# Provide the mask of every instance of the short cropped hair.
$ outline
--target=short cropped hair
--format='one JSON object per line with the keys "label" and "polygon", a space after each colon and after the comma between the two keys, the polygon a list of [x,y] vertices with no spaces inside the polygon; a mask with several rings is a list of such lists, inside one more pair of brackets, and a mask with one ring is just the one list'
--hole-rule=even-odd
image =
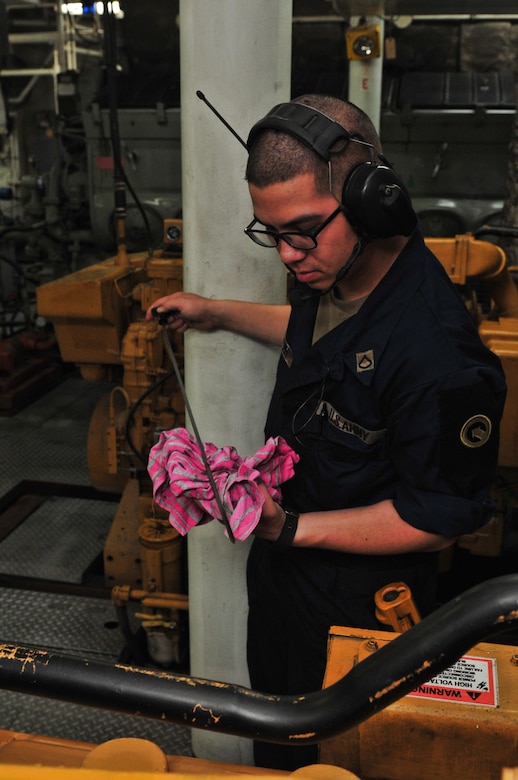
{"label": "short cropped hair", "polygon": [[[260,134],[250,150],[246,172],[246,178],[249,183],[261,188],[307,173],[314,173],[317,192],[322,193],[329,191],[330,176],[327,162],[296,137],[279,130],[266,130]],[[315,108],[343,126],[353,137],[365,141],[369,146],[351,141],[343,151],[331,156],[331,180],[334,197],[340,198],[344,182],[351,169],[361,162],[371,159],[381,153],[381,144],[377,131],[367,114],[354,104],[332,96],[316,94],[306,94],[291,101]]]}

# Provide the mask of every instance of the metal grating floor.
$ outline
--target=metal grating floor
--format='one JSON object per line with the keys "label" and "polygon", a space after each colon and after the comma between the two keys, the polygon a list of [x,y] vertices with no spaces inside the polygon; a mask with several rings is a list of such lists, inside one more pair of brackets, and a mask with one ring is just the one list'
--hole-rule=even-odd
{"label": "metal grating floor", "polygon": [[[83,573],[101,554],[116,506],[113,502],[54,495],[49,497],[25,520],[0,541],[0,577],[7,587],[0,587],[0,641],[49,650],[58,654],[116,663],[124,650],[124,641],[113,605],[106,599],[67,594],[65,584],[80,585]],[[89,486],[86,458],[86,446],[89,421],[96,403],[109,387],[103,383],[90,383],[73,374],[29,406],[10,417],[0,417],[0,498],[24,481]],[[191,729],[147,719],[0,690],[0,728],[53,737],[97,743],[125,735],[152,740],[168,754],[191,755]],[[9,587],[9,577],[36,578],[63,584],[59,592]]]}
{"label": "metal grating floor", "polygon": [[[28,518],[9,534],[0,545],[0,573],[73,583],[80,583],[82,573],[98,555],[104,544],[116,506],[112,501],[94,501],[71,497],[49,496],[43,505],[36,509]],[[27,550],[38,550],[38,556],[28,555]]]}

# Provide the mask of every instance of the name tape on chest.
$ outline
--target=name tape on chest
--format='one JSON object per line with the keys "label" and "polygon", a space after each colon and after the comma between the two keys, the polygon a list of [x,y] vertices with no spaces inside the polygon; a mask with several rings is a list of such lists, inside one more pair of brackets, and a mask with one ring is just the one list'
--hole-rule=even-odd
{"label": "name tape on chest", "polygon": [[328,402],[324,400],[319,403],[316,414],[327,419],[331,425],[343,432],[347,433],[356,437],[366,444],[373,444],[380,440],[386,433],[386,429],[374,430],[370,430],[359,424],[344,417]]}

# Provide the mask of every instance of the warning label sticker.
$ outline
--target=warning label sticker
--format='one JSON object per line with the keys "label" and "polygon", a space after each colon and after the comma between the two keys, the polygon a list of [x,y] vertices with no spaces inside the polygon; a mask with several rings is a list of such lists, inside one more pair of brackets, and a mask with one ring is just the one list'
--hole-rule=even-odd
{"label": "warning label sticker", "polygon": [[496,659],[468,656],[463,656],[451,666],[432,679],[416,688],[409,696],[423,698],[494,707],[498,707],[498,691],[496,671]]}

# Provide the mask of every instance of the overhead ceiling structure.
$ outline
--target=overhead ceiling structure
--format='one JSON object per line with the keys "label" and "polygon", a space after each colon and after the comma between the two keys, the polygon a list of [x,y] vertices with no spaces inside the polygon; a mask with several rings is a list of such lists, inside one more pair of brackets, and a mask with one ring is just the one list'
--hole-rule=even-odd
{"label": "overhead ceiling structure", "polygon": [[[359,15],[367,16],[378,13],[381,3],[384,8],[384,14],[391,15],[430,16],[430,0],[387,0],[383,3],[375,0],[332,0],[333,4],[337,11],[345,17]],[[516,0],[491,0],[490,4],[485,0],[434,0],[433,7],[433,16],[460,16],[458,15],[493,17],[498,15],[518,17]]]}

